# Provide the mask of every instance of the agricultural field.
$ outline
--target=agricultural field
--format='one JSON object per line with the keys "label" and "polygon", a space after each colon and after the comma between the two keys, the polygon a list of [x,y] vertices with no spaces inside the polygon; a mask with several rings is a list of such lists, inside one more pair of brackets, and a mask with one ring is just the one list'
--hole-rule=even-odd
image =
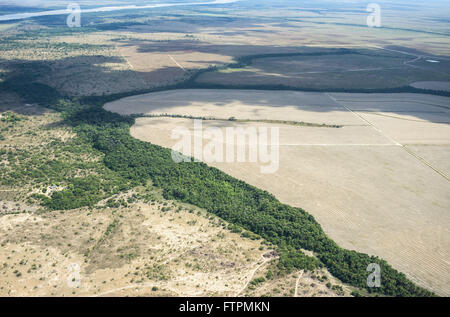
{"label": "agricultural field", "polygon": [[[144,114],[148,117],[138,118],[130,131],[134,137],[172,149],[177,140],[172,138],[172,131],[176,128],[194,129],[193,119],[182,117],[188,115],[205,119],[202,126],[220,128],[225,133],[227,127],[280,127],[280,154],[279,170],[273,174],[260,174],[260,162],[250,163],[208,163],[235,177],[272,193],[283,202],[293,206],[301,206],[315,217],[333,239],[346,248],[377,255],[386,259],[418,284],[442,294],[449,294],[448,239],[450,220],[447,212],[449,204],[448,165],[445,158],[448,154],[450,138],[450,104],[447,97],[409,94],[329,94],[296,92],[233,90],[224,91],[206,90],[175,90],[125,98],[105,105],[105,109],[123,114]],[[304,122],[302,126],[265,122],[269,120]],[[318,126],[307,126],[306,123],[314,123]],[[205,147],[210,140],[203,139]],[[256,122],[244,122],[251,119]],[[228,120],[233,115],[234,121]]]}

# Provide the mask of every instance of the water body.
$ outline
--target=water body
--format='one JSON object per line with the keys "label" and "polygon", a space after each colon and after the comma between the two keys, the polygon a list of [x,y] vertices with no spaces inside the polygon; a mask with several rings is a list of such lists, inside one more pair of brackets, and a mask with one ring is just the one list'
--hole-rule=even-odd
{"label": "water body", "polygon": [[[165,3],[146,5],[139,6],[135,5],[119,6],[115,6],[101,7],[82,10],[81,12],[84,13],[107,12],[125,10],[133,10],[146,9],[166,7],[183,6],[212,5],[227,4],[237,2],[241,0],[216,0],[209,2],[202,2],[180,3]],[[44,16],[61,15],[66,15],[72,12],[66,9],[62,9],[58,10],[54,10],[37,12],[21,13],[5,15],[0,16],[0,21],[22,20],[25,19]]]}

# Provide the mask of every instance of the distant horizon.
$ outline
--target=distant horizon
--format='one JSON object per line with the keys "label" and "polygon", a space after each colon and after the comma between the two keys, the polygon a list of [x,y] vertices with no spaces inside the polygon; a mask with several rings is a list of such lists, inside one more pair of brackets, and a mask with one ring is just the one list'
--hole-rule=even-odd
{"label": "distant horizon", "polygon": [[[216,0],[212,1],[192,2],[178,3],[180,2],[172,3],[159,3],[144,5],[140,5],[132,4],[134,5],[114,6],[109,6],[97,7],[89,9],[82,9],[82,12],[87,13],[104,12],[108,12],[126,10],[147,9],[167,7],[183,6],[212,5],[226,4],[233,3],[241,1],[242,0]],[[69,13],[66,9],[60,9],[58,10],[53,10],[33,12],[17,13],[4,15],[0,15],[0,21],[11,21],[20,20],[37,17],[44,16],[61,15],[65,15]]]}

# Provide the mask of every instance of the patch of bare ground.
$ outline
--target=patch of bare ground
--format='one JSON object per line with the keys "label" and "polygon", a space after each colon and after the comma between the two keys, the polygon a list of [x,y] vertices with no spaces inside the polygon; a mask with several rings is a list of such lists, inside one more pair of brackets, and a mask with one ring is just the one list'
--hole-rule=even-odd
{"label": "patch of bare ground", "polygon": [[[174,41],[169,41],[161,43],[155,43],[143,44],[141,40],[123,45],[118,44],[117,49],[128,63],[132,69],[138,73],[148,87],[157,87],[170,85],[188,79],[191,75],[191,71],[210,66],[221,65],[232,62],[231,56],[224,56],[212,52],[210,53],[198,51],[191,45],[185,48],[182,42]],[[151,51],[146,51],[145,46],[151,47]]]}

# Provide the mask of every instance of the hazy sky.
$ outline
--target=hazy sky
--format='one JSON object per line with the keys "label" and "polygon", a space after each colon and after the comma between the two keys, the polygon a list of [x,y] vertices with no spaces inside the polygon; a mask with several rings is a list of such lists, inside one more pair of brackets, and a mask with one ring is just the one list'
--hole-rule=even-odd
{"label": "hazy sky", "polygon": [[[146,4],[170,2],[175,2],[179,3],[188,2],[202,2],[214,1],[212,0],[200,0],[198,1],[184,0],[109,0],[101,1],[97,0],[0,0],[0,4],[12,4],[22,6],[43,6],[45,7],[59,5],[65,6],[70,3],[77,3],[81,5],[103,5],[138,4]],[[449,7],[449,0],[429,0],[425,1],[403,0],[310,0],[306,1],[298,0],[298,3],[306,2],[311,5],[315,3],[320,4],[332,3],[337,5],[341,3],[344,4],[352,3],[359,4],[366,4],[372,2],[378,3],[401,4],[405,5],[409,4],[414,5],[420,4],[425,5],[428,3],[439,4]],[[296,2],[294,1],[278,0],[281,2]],[[263,2],[266,0],[253,0],[256,1]]]}
{"label": "hazy sky", "polygon": [[[86,13],[95,12],[107,12],[128,9],[136,9],[135,5],[139,5],[139,8],[146,9],[160,7],[169,7],[187,5],[204,5],[206,4],[211,5],[237,2],[240,0],[203,0],[181,1],[135,1],[130,0],[128,1],[114,2],[108,1],[104,1],[100,3],[97,1],[53,1],[64,5],[61,9],[53,10],[46,10],[35,12],[19,13],[0,15],[0,21],[18,20],[41,16],[46,16],[67,14],[65,6],[70,3],[76,3],[80,5],[87,4],[95,4],[94,8],[82,9],[82,11]],[[35,4],[43,2],[47,5],[49,1],[35,0],[26,0]],[[0,4],[3,4],[16,2],[16,0],[0,0]],[[25,4],[20,0],[21,5]]]}
{"label": "hazy sky", "polygon": [[[372,2],[379,4],[383,7],[390,7],[400,11],[404,7],[406,11],[413,8],[417,11],[427,11],[428,16],[441,16],[450,15],[450,0],[430,0],[424,1],[402,0],[104,0],[106,1],[98,0],[0,0],[0,5],[15,5],[25,7],[41,7],[42,11],[56,9],[65,9],[69,3],[76,3],[80,5],[83,11],[90,12],[85,7],[123,7],[134,5],[145,6],[150,9],[157,4],[176,5],[191,4],[214,3],[218,4],[223,3],[241,1],[246,2],[250,1],[252,2],[284,4],[290,7],[294,6],[305,7],[335,8],[341,6],[349,8],[347,6],[363,7]],[[115,8],[110,10],[100,10],[105,11],[119,10],[122,8]],[[54,15],[58,13],[50,13],[46,13],[42,15]],[[4,16],[0,20],[10,20]]]}
{"label": "hazy sky", "polygon": [[[158,0],[108,0],[104,1],[86,0],[0,0],[0,4],[10,4],[22,6],[42,6],[46,7],[50,6],[61,5],[65,6],[70,3],[77,3],[81,5],[103,5],[138,4],[148,4],[166,2],[196,2],[194,1],[178,1],[170,0],[166,1]],[[212,0],[199,0],[207,2]]]}

